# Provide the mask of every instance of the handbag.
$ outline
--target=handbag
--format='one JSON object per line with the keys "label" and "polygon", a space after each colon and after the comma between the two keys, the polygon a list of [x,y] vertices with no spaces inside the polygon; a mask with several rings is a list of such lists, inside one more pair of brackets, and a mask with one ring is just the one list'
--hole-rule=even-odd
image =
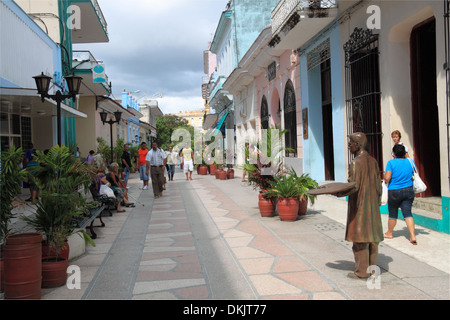
{"label": "handbag", "polygon": [[99,194],[108,196],[110,198],[116,198],[114,194],[114,192],[111,188],[106,185],[101,184]]}
{"label": "handbag", "polygon": [[383,205],[387,204],[388,200],[388,188],[384,181],[382,181],[382,192],[381,201],[381,205]]}
{"label": "handbag", "polygon": [[427,190],[427,187],[420,177],[415,166],[412,162],[413,161],[409,160],[411,165],[413,169],[413,174],[412,178],[413,182],[413,188],[415,193],[419,193],[423,192]]}

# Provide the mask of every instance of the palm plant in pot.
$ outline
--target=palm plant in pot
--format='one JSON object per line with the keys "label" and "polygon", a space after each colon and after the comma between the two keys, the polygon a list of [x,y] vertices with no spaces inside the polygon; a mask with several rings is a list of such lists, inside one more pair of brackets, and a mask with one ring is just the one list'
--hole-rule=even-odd
{"label": "palm plant in pot", "polygon": [[277,127],[266,130],[267,134],[266,139],[255,141],[245,146],[244,150],[245,160],[244,166],[243,168],[248,177],[248,182],[253,185],[254,189],[259,188],[259,199],[258,203],[260,210],[261,216],[273,216],[275,209],[275,203],[278,198],[269,198],[265,196],[265,191],[272,186],[271,183],[275,181],[276,178],[282,174],[282,151],[289,151],[291,150],[282,146],[282,136],[288,131],[286,130],[280,131]]}
{"label": "palm plant in pot", "polygon": [[0,277],[0,292],[3,292],[4,271],[3,252],[3,246],[6,242],[6,238],[10,232],[10,226],[11,220],[14,216],[13,209],[17,206],[24,203],[19,197],[17,197],[21,190],[21,183],[26,179],[26,171],[22,169],[18,166],[22,159],[23,153],[22,149],[11,146],[8,150],[2,151],[0,161],[1,159],[0,172],[0,271],[2,274]]}
{"label": "palm plant in pot", "polygon": [[[73,219],[86,213],[87,209],[86,197],[82,193],[87,191],[91,182],[92,168],[82,163],[72,155],[69,149],[64,146],[54,146],[47,153],[36,151],[36,158],[40,165],[33,167],[33,171],[35,182],[40,191],[40,198],[36,204],[36,211],[34,215],[22,218],[34,229],[44,235],[44,246],[48,246],[48,252],[43,258],[42,271],[42,287],[50,287],[59,286],[65,283],[67,275],[66,270],[68,266],[68,252],[64,258],[61,254],[64,249],[68,249],[68,237],[77,232],[94,246],[93,241],[84,230],[76,230],[73,224]],[[56,269],[54,275],[49,269]]]}
{"label": "palm plant in pot", "polygon": [[292,167],[289,172],[290,176],[292,177],[297,184],[300,192],[299,197],[299,215],[303,215],[306,214],[308,201],[313,205],[317,197],[316,195],[312,195],[308,193],[309,190],[316,189],[319,185],[317,181],[311,178],[309,174],[305,173],[300,176],[298,176],[295,170]]}
{"label": "palm plant in pot", "polygon": [[271,187],[263,194],[269,198],[277,198],[277,207],[280,218],[283,221],[294,221],[298,218],[299,202],[299,196],[301,192],[299,187],[293,176],[285,175],[280,176],[282,177],[275,177],[275,181],[270,182]]}

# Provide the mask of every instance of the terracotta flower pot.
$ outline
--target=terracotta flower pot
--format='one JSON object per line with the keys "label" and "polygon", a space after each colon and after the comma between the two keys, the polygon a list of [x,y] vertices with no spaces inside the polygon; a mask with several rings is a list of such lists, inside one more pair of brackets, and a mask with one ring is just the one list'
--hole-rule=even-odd
{"label": "terracotta flower pot", "polygon": [[299,207],[298,214],[301,215],[305,215],[307,211],[308,198],[303,198],[305,199],[299,199]]}
{"label": "terracotta flower pot", "polygon": [[234,179],[234,170],[230,168],[227,170],[227,179]]}
{"label": "terracotta flower pot", "polygon": [[215,164],[210,164],[209,166],[209,170],[211,175],[215,175],[216,169]]}
{"label": "terracotta flower pot", "polygon": [[65,284],[67,280],[67,269],[69,265],[67,259],[61,258],[51,258],[47,259],[42,259],[42,288],[50,288],[57,287],[61,286]]}
{"label": "terracotta flower pot", "polygon": [[219,175],[219,179],[222,180],[226,180],[227,178],[227,172],[224,170],[220,170]]}
{"label": "terracotta flower pot", "polygon": [[281,220],[284,221],[294,221],[297,219],[298,215],[299,206],[299,202],[298,198],[279,198],[277,204],[278,212]]}
{"label": "terracotta flower pot", "polygon": [[262,196],[262,193],[259,194],[258,206],[262,217],[270,217],[274,216],[275,208],[274,204],[272,200],[273,199],[267,199]]}
{"label": "terracotta flower pot", "polygon": [[207,173],[208,167],[205,165],[200,165],[198,169],[200,171],[198,171],[200,175],[207,175]]}
{"label": "terracotta flower pot", "polygon": [[[57,257],[56,248],[52,248],[52,249],[49,253],[49,244],[48,244],[44,242],[42,244],[42,257],[43,259],[51,257]],[[67,260],[69,259],[69,254],[70,250],[69,245],[67,239],[65,242],[65,245],[60,251],[59,257],[64,258]]]}

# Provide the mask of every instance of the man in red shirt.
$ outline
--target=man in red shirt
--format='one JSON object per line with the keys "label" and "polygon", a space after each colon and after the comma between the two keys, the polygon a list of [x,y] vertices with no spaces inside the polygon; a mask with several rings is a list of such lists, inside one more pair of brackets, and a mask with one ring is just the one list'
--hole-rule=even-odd
{"label": "man in red shirt", "polygon": [[141,142],[141,148],[138,149],[137,166],[138,169],[140,173],[140,178],[143,182],[143,186],[139,188],[147,191],[148,187],[148,183],[149,179],[147,172],[146,174],[147,169],[146,162],[146,158],[148,151],[147,146],[145,142]]}

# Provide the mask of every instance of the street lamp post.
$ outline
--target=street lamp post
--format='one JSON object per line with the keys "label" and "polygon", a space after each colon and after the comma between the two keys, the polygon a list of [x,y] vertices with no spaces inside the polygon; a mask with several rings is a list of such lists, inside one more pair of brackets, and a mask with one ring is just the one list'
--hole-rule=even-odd
{"label": "street lamp post", "polygon": [[119,123],[121,119],[122,112],[118,111],[114,112],[115,121],[111,117],[111,119],[107,121],[107,117],[108,113],[104,111],[103,110],[100,114],[101,120],[103,124],[108,123],[110,126],[110,133],[111,153],[111,163],[113,160],[113,142],[112,125],[115,123]]}
{"label": "street lamp post", "polygon": [[58,145],[61,146],[61,102],[68,98],[75,100],[76,96],[79,92],[80,87],[82,78],[72,75],[64,77],[66,81],[68,88],[69,94],[64,94],[59,90],[53,95],[49,95],[48,92],[52,77],[45,75],[42,71],[41,75],[36,76],[32,77],[35,79],[36,85],[38,92],[41,96],[42,102],[44,102],[45,98],[49,98],[57,102],[57,137]]}

